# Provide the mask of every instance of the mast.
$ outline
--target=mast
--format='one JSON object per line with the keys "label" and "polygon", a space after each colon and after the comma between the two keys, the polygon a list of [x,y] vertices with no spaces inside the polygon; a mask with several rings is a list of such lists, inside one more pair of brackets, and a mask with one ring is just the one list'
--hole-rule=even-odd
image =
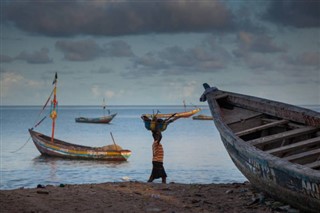
{"label": "mast", "polygon": [[106,110],[105,98],[103,98],[103,113],[105,117],[105,108]]}
{"label": "mast", "polygon": [[51,114],[50,112],[50,116],[52,119],[52,132],[51,141],[52,143],[54,139],[55,125],[55,121],[57,117],[57,111],[56,113],[57,103],[56,97],[57,81],[57,72],[55,75],[55,78],[53,82],[54,86],[54,91],[53,89],[54,93],[53,91],[54,95],[54,97],[51,103],[52,107]]}

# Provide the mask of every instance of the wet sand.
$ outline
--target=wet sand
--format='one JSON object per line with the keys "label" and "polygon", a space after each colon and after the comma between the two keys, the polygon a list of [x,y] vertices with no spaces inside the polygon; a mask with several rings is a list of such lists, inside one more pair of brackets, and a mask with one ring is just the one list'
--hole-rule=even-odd
{"label": "wet sand", "polygon": [[2,213],[7,212],[120,212],[163,212],[174,213],[181,212],[185,213],[192,212],[232,212],[255,213],[276,212],[274,203],[280,207],[285,205],[264,196],[253,188],[250,183],[218,184],[183,184],[173,183],[165,184],[157,183],[129,182],[119,182],[117,183],[85,184],[77,185],[39,186],[39,188],[26,189],[0,190],[0,208]]}

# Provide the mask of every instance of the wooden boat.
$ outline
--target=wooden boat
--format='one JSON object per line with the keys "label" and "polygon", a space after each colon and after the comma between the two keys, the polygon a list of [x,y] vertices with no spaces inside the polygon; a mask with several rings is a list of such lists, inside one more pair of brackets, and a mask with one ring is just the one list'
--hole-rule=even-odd
{"label": "wooden boat", "polygon": [[200,114],[201,115],[196,115],[191,118],[194,120],[213,120],[212,116],[211,116]]}
{"label": "wooden boat", "polygon": [[216,127],[220,133],[221,139],[233,162],[248,180],[257,188],[276,198],[304,211],[311,212],[320,212],[320,113],[300,107],[265,99],[220,90],[215,87],[211,87],[207,84],[204,84],[205,91],[199,100],[207,101]]}
{"label": "wooden boat", "polygon": [[75,118],[75,122],[86,123],[92,123],[103,124],[107,124],[111,122],[113,118],[118,114],[116,112],[115,114],[111,114],[106,116],[94,118],[82,117]]}
{"label": "wooden boat", "polygon": [[71,159],[81,159],[96,160],[119,161],[126,161],[131,155],[131,151],[129,150],[118,149],[117,150],[118,146],[111,146],[110,150],[110,146],[100,147],[93,147],[78,145],[59,140],[55,138],[52,142],[50,137],[30,129],[29,131],[33,141],[35,145],[42,155],[45,155],[53,157],[59,157]]}
{"label": "wooden boat", "polygon": [[141,116],[147,116],[145,117],[153,118],[155,116],[158,118],[163,118],[161,119],[168,118],[169,118],[173,116],[177,118],[187,118],[197,113],[202,110],[199,108],[198,108],[188,111],[175,113],[161,114],[162,113],[158,114],[159,113],[155,114],[144,114]]}
{"label": "wooden boat", "polygon": [[105,103],[105,99],[103,99],[103,106],[104,116],[100,117],[91,118],[87,117],[79,117],[75,118],[75,122],[84,123],[91,123],[102,124],[106,124],[110,123],[117,114],[118,113],[110,114],[110,110],[108,110],[109,114],[107,115],[105,115],[106,104]]}
{"label": "wooden boat", "polygon": [[54,83],[54,88],[52,92],[39,115],[43,112],[52,96],[53,94],[53,99],[51,103],[52,104],[51,109],[50,116],[52,119],[52,133],[51,137],[35,131],[33,129],[37,127],[46,117],[42,118],[33,128],[29,129],[30,135],[35,145],[41,154],[54,157],[60,157],[74,159],[83,159],[100,160],[121,161],[125,161],[129,158],[131,154],[131,150],[124,150],[115,144],[112,134],[111,134],[113,141],[114,145],[110,145],[101,147],[92,147],[74,144],[59,140],[54,137],[55,123],[57,116],[57,105],[56,94],[57,76],[56,72]]}

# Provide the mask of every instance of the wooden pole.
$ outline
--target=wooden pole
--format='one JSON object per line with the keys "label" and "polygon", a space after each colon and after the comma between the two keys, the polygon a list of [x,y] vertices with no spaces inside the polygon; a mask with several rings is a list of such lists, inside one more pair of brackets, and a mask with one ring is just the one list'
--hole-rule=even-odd
{"label": "wooden pole", "polygon": [[53,143],[54,138],[55,126],[55,122],[57,115],[56,109],[57,103],[56,97],[57,81],[57,72],[55,75],[55,78],[53,82],[54,84],[54,97],[52,102],[53,106],[53,108],[50,116],[52,119],[52,131],[51,142]]}
{"label": "wooden pole", "polygon": [[111,131],[110,134],[111,136],[116,149],[118,152],[118,149],[113,136]]}

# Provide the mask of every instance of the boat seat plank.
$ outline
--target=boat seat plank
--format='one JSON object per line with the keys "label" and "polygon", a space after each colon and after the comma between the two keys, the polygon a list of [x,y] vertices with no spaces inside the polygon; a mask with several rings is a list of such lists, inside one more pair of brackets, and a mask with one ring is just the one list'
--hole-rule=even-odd
{"label": "boat seat plank", "polygon": [[318,160],[311,163],[303,165],[310,168],[315,168],[320,167],[320,160]]}
{"label": "boat seat plank", "polygon": [[264,137],[248,141],[251,145],[258,146],[266,145],[272,143],[276,141],[285,139],[293,137],[300,135],[307,134],[313,132],[314,132],[319,128],[308,126],[307,127],[295,129],[280,133]]}
{"label": "boat seat plank", "polygon": [[244,130],[236,133],[236,135],[240,137],[241,136],[256,132],[261,130],[268,129],[268,128],[280,125],[285,124],[289,122],[288,120],[277,120],[279,121],[275,121],[271,123],[266,124],[259,126],[249,129]]}
{"label": "boat seat plank", "polygon": [[217,100],[218,99],[224,98],[228,97],[228,94],[223,93],[223,94],[216,95],[214,98]]}
{"label": "boat seat plank", "polygon": [[285,153],[286,152],[296,150],[302,148],[306,146],[310,146],[318,144],[320,144],[320,136],[318,137],[312,138],[302,141],[292,144],[287,145],[277,148],[266,151],[267,153],[276,155],[277,154]]}
{"label": "boat seat plank", "polygon": [[[229,125],[233,125],[235,124],[244,122],[258,117],[263,115],[263,113],[253,111],[237,107],[233,107],[235,108],[232,110],[221,108],[221,112],[223,116],[225,122]],[[232,113],[229,112],[232,111]]]}
{"label": "boat seat plank", "polygon": [[290,161],[292,161],[303,158],[313,155],[315,155],[320,154],[320,148],[312,150],[305,152],[304,152],[297,154],[285,157],[283,159]]}

